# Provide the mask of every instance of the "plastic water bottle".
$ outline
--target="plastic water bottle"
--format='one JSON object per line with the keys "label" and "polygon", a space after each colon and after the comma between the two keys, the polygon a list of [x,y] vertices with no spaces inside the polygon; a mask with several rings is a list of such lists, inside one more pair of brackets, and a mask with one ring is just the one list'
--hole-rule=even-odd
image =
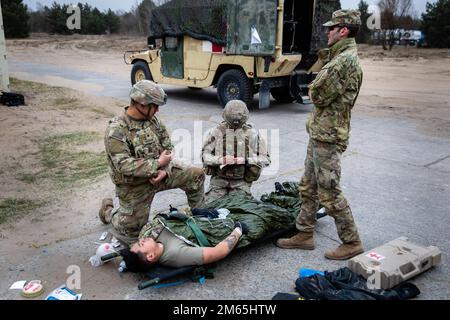
{"label": "plastic water bottle", "polygon": [[125,261],[122,261],[119,266],[118,271],[119,273],[123,273],[127,271],[126,265]]}

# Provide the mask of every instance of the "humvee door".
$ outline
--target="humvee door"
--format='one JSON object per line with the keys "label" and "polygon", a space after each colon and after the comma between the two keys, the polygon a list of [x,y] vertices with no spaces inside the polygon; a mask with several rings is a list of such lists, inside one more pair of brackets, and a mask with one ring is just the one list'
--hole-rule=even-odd
{"label": "humvee door", "polygon": [[163,76],[172,78],[183,79],[184,75],[183,49],[183,41],[182,37],[165,37],[163,40],[163,45],[161,49],[161,72]]}
{"label": "humvee door", "polygon": [[275,53],[275,46],[277,26],[277,0],[231,0],[228,5],[228,23],[227,44],[226,53],[231,54],[261,56],[269,56]]}

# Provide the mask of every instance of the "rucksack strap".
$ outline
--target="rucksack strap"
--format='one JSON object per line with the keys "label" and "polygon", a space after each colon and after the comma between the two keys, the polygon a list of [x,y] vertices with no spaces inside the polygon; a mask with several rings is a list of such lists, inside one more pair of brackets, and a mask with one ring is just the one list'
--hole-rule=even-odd
{"label": "rucksack strap", "polygon": [[190,228],[194,234],[200,246],[205,247],[210,247],[212,246],[204,234],[201,230],[197,225],[193,219],[187,219],[185,222]]}

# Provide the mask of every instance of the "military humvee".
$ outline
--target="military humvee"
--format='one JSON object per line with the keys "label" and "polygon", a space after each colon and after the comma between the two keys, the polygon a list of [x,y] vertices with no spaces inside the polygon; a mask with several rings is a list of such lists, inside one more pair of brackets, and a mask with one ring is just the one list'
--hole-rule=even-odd
{"label": "military humvee", "polygon": [[212,86],[216,87],[219,102],[223,106],[230,100],[239,99],[250,105],[255,93],[259,93],[259,108],[267,108],[270,104],[270,94],[279,102],[288,103],[296,101],[302,103],[302,96],[307,95],[307,85],[312,79],[313,73],[308,72],[316,59],[317,50],[326,46],[326,36],[321,24],[331,17],[331,12],[341,7],[338,0],[173,0],[152,10],[148,42],[149,50],[141,51],[127,51],[124,55],[125,62],[133,65],[131,72],[131,84],[143,79],[150,79],[157,83],[186,86],[195,90]]}

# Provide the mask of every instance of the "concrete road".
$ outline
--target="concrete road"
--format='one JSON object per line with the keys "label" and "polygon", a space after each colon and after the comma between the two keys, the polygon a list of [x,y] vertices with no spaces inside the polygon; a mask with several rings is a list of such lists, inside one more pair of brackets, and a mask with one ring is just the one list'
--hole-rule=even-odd
{"label": "concrete road", "polygon": [[[450,299],[450,270],[447,256],[450,251],[449,229],[450,223],[450,140],[426,136],[418,132],[414,123],[410,121],[368,117],[355,114],[352,120],[352,133],[349,147],[343,156],[342,167],[342,187],[350,203],[362,239],[367,250],[374,248],[403,235],[412,241],[426,246],[433,245],[441,249],[443,255],[442,264],[412,279],[422,292],[417,299]],[[291,292],[301,267],[331,271],[346,266],[346,262],[327,261],[323,255],[325,251],[336,246],[339,242],[332,217],[326,217],[317,222],[316,247],[315,251],[281,250],[272,243],[266,243],[234,254],[218,264],[214,279],[209,279],[203,284],[189,281],[178,286],[138,291],[137,286],[141,276],[118,273],[116,261],[98,268],[91,267],[87,260],[95,249],[94,243],[106,227],[99,226],[96,231],[79,238],[63,241],[45,248],[16,265],[5,266],[0,256],[0,298],[5,299],[18,299],[18,293],[8,289],[9,285],[16,280],[38,277],[48,280],[49,289],[63,283],[68,276],[65,272],[68,265],[78,265],[81,269],[81,290],[85,299],[269,299],[277,292]],[[304,124],[312,107],[293,104],[280,104],[273,102],[270,109],[251,111],[251,121],[260,129],[268,129],[268,139],[271,146],[273,165],[254,186],[253,193],[258,199],[263,193],[272,191],[275,181],[299,180],[304,170],[304,161],[308,139]],[[221,111],[213,89],[194,91],[185,88],[165,87],[169,97],[168,104],[159,110],[177,140],[177,153],[190,159],[198,166],[199,141],[191,140],[191,145],[181,144],[181,137],[197,137],[221,120]],[[163,210],[169,203],[177,205],[185,204],[185,197],[181,191],[168,191],[156,196],[152,210]],[[121,79],[105,79],[104,87],[108,88],[108,81],[121,90],[104,89],[111,95],[125,99],[129,88],[128,76]],[[59,273],[45,271],[49,265],[59,266]],[[110,185],[100,184],[91,187],[108,189]],[[12,64],[10,68],[12,74],[21,72]],[[69,74],[64,74],[59,76],[70,78]],[[85,81],[81,77],[73,81]],[[94,78],[95,74],[89,75],[84,76]]]}

